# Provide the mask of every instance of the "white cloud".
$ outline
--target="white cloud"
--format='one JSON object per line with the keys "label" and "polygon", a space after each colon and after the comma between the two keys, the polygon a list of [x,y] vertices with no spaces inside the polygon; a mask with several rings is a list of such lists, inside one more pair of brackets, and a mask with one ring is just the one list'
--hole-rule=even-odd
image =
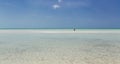
{"label": "white cloud", "polygon": [[41,7],[50,7],[54,9],[57,9],[62,7],[63,8],[72,8],[85,7],[90,7],[91,3],[91,0],[74,0],[76,1],[72,0],[56,0],[58,2],[55,2],[55,0],[31,0],[27,0],[29,5],[32,7],[38,8]]}
{"label": "white cloud", "polygon": [[61,7],[61,5],[60,5],[62,1],[63,0],[58,0],[57,4],[55,4],[51,7],[53,7],[53,9],[57,9]]}
{"label": "white cloud", "polygon": [[52,6],[54,7],[52,8],[56,9],[60,8],[60,5],[56,4]]}

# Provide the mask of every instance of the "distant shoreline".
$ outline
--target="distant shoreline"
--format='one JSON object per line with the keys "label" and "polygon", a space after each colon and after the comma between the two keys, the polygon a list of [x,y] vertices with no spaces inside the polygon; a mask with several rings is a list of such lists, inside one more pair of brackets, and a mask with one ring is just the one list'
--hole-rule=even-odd
{"label": "distant shoreline", "polygon": [[0,33],[77,33],[75,34],[80,33],[120,33],[120,29],[76,29],[74,32],[74,29],[0,29]]}

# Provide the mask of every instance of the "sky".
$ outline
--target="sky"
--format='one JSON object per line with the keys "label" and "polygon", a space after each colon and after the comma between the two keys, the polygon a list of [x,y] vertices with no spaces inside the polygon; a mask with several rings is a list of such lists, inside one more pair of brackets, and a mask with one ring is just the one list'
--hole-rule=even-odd
{"label": "sky", "polygon": [[0,0],[0,28],[120,28],[120,0]]}

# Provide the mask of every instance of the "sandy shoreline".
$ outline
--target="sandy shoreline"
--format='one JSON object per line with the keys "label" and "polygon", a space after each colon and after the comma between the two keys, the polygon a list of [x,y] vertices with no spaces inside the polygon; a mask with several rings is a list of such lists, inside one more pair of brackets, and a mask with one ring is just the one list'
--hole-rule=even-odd
{"label": "sandy shoreline", "polygon": [[0,30],[0,33],[120,33],[120,30],[79,30],[81,29],[74,31],[72,29],[70,30],[61,30],[57,29],[59,30]]}
{"label": "sandy shoreline", "polygon": [[[101,43],[97,44],[91,44],[91,45],[87,43],[85,44],[79,44],[79,47],[74,47],[76,45],[73,45],[73,47],[68,47],[70,46],[65,47],[61,47],[55,45],[55,43],[53,47],[50,43],[48,48],[47,44],[46,46],[45,44],[41,43],[42,44],[45,46],[43,47],[35,45],[30,45],[32,46],[28,45],[19,47],[10,47],[10,48],[8,47],[7,49],[3,49],[3,50],[7,50],[1,53],[0,54],[0,64],[9,64],[7,63],[12,64],[97,64],[95,63],[100,64],[118,64],[120,63],[119,59],[120,61],[120,53],[119,55],[120,51],[117,49],[120,49],[120,48],[116,48],[119,46],[116,45],[112,47],[113,44],[106,44],[105,47],[100,44]],[[63,45],[59,43],[57,43],[60,45]],[[25,47],[26,48],[21,48],[21,47]]]}
{"label": "sandy shoreline", "polygon": [[[55,31],[57,32],[34,30],[0,30],[0,64],[120,64],[120,35],[119,31],[115,31],[115,32],[112,31],[108,33],[108,30],[107,33],[96,32],[92,31],[92,33],[88,31],[84,32],[85,31],[76,33],[72,31],[65,31],[63,34],[63,31]],[[117,32],[119,33],[116,33]]]}

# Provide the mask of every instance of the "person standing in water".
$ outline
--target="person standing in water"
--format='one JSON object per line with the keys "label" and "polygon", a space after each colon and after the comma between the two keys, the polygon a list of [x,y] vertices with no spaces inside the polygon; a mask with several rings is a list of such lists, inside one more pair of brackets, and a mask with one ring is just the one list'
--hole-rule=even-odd
{"label": "person standing in water", "polygon": [[76,31],[75,27],[74,29],[73,27],[73,31]]}

